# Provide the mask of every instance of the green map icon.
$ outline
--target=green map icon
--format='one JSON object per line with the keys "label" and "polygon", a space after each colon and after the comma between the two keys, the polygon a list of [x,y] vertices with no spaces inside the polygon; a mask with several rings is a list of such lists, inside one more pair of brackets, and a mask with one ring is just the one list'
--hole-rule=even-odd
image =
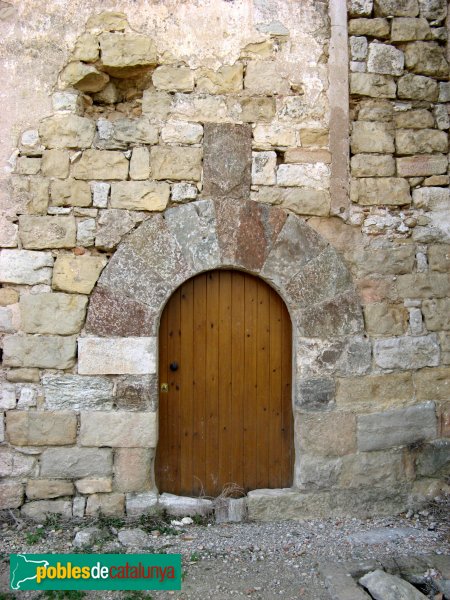
{"label": "green map icon", "polygon": [[10,571],[10,587],[14,590],[20,590],[23,583],[37,578],[36,570],[37,566],[48,566],[49,562],[45,560],[31,560],[22,554],[11,556]]}

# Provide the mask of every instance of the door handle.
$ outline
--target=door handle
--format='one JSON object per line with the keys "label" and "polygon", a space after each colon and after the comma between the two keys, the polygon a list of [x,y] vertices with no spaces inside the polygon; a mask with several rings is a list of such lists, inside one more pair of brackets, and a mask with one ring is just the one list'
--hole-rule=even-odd
{"label": "door handle", "polygon": [[162,383],[161,386],[160,391],[163,392],[168,393],[169,389],[169,384],[167,383]]}
{"label": "door handle", "polygon": [[177,362],[174,362],[170,363],[169,367],[172,372],[174,372],[178,370],[179,366]]}

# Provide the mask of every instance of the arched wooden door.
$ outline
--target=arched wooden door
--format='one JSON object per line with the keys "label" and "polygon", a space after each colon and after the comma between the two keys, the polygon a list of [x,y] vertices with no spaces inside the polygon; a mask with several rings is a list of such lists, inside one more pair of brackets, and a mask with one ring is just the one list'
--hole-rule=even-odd
{"label": "arched wooden door", "polygon": [[293,423],[291,399],[291,321],[284,303],[274,290],[260,279],[239,271],[218,270],[201,274],[187,281],[172,296],[163,312],[159,336],[159,440],[156,459],[156,481],[160,492],[168,492],[180,495],[218,495],[226,483],[236,483],[247,491],[252,489],[289,487],[292,483],[293,457]]}

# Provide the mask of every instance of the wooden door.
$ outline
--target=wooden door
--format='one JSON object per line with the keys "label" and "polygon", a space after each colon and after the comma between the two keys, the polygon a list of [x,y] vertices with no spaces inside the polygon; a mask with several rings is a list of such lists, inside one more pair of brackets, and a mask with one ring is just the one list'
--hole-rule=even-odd
{"label": "wooden door", "polygon": [[260,279],[242,272],[221,270],[201,274],[189,280],[174,293],[163,311],[159,336],[159,440],[156,459],[156,480],[160,493],[168,492],[180,495],[218,495],[227,483],[236,483],[247,491],[252,489],[289,487],[292,483],[293,457],[293,422],[291,400],[291,323],[286,307],[276,292]]}

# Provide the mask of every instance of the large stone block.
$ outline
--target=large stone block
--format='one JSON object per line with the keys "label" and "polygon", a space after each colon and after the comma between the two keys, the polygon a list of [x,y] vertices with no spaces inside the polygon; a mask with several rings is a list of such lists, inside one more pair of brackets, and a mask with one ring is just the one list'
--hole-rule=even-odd
{"label": "large stone block", "polygon": [[73,444],[76,440],[77,424],[76,413],[62,412],[32,411],[8,411],[6,421],[6,429],[9,442],[14,445],[19,446],[52,446]]}
{"label": "large stone block", "polygon": [[168,121],[163,127],[161,131],[161,138],[164,143],[191,144],[197,144],[201,142],[203,135],[203,126],[197,123],[189,123],[181,121]]}
{"label": "large stone block", "polygon": [[351,200],[364,206],[377,205],[384,205],[399,206],[411,203],[410,187],[408,183],[405,179],[392,177],[384,177],[380,178],[361,178],[352,180],[351,189]]}
{"label": "large stone block", "polygon": [[399,17],[392,20],[391,33],[391,42],[400,42],[422,40],[429,38],[430,33],[430,28],[426,19],[424,18]]}
{"label": "large stone block", "polygon": [[428,260],[429,266],[431,270],[446,273],[450,272],[450,245],[446,244],[434,244],[429,246],[428,251]]}
{"label": "large stone block", "polygon": [[439,21],[445,18],[447,14],[447,4],[446,0],[419,0],[420,12],[421,16],[432,21]]}
{"label": "large stone block", "polygon": [[152,81],[155,88],[160,91],[179,92],[189,92],[194,90],[194,72],[188,67],[176,67],[168,65],[161,65],[155,69],[152,75]]}
{"label": "large stone block", "polygon": [[65,88],[75,88],[81,91],[90,93],[94,92],[98,92],[105,87],[109,80],[109,75],[97,70],[96,66],[86,64],[80,61],[72,61],[67,64],[60,73],[59,78],[60,87]]}
{"label": "large stone block", "polygon": [[392,128],[388,124],[368,121],[355,121],[353,125],[351,140],[351,149],[354,154],[366,152],[386,153],[390,153],[394,152],[394,141],[392,133]]}
{"label": "large stone block", "polygon": [[444,439],[440,439],[431,442],[423,447],[420,451],[416,459],[416,471],[419,476],[424,477],[444,477],[448,476],[450,464],[450,440]]}
{"label": "large stone block", "polygon": [[39,135],[43,144],[48,148],[59,148],[80,149],[89,148],[94,140],[95,130],[95,125],[90,119],[73,114],[59,114],[42,120],[39,127]]}
{"label": "large stone block", "polygon": [[72,367],[75,361],[76,343],[76,336],[60,337],[62,336],[30,336],[11,335],[4,338],[3,353],[3,361],[5,366],[20,367],[35,367],[53,369],[67,369]]}
{"label": "large stone block", "polygon": [[53,375],[49,374],[43,376],[42,381],[44,390],[45,402],[46,408],[52,410],[106,410],[112,408],[114,399],[113,394],[114,382],[110,379],[103,377],[82,376],[74,375]]}
{"label": "large stone block", "polygon": [[435,438],[437,433],[437,420],[435,410],[435,406],[432,401],[400,409],[389,410],[385,412],[358,416],[357,425],[358,451],[366,451],[381,450],[398,446],[402,446]]}
{"label": "large stone block", "polygon": [[440,353],[437,338],[435,334],[429,334],[429,335],[417,337],[399,337],[375,340],[374,345],[374,355],[375,363],[380,367],[386,369],[417,369],[429,366],[438,366]]}
{"label": "large stone block", "polygon": [[290,90],[289,79],[284,71],[283,65],[276,62],[262,61],[255,61],[247,64],[244,80],[244,87],[254,95],[268,96],[280,94],[289,94]]}
{"label": "large stone block", "polygon": [[51,202],[52,206],[68,206],[87,207],[91,205],[91,192],[89,184],[83,181],[70,178],[66,180],[55,180],[51,182],[50,190]]}
{"label": "large stone block", "polygon": [[170,515],[177,517],[200,515],[205,516],[213,512],[213,504],[211,500],[202,498],[195,498],[179,496],[167,493],[164,493],[159,496],[159,506]]}
{"label": "large stone block", "polygon": [[391,177],[395,175],[395,161],[392,155],[381,155],[359,154],[355,154],[351,159],[351,172],[353,177]]}
{"label": "large stone block", "polygon": [[21,512],[22,516],[29,518],[38,522],[45,522],[49,514],[56,514],[60,515],[64,518],[69,519],[72,517],[72,502],[69,500],[38,500],[27,503],[22,507]]}
{"label": "large stone block", "polygon": [[152,177],[158,180],[166,179],[179,181],[180,180],[199,181],[201,177],[202,167],[202,148],[163,146],[156,146],[151,148],[150,160]]}
{"label": "large stone block", "polygon": [[296,436],[299,441],[299,449],[307,454],[325,456],[342,456],[352,453],[356,450],[356,418],[353,413],[333,412],[308,413],[302,412],[296,414],[295,423]]}
{"label": "large stone block", "polygon": [[158,436],[156,412],[87,412],[81,414],[80,442],[82,446],[106,446],[128,448],[156,448]]}
{"label": "large stone block", "polygon": [[41,216],[21,215],[19,218],[19,232],[22,243],[25,248],[30,249],[65,248],[73,248],[76,244],[76,227],[75,218],[71,216],[49,216],[51,217]]}
{"label": "large stone block", "polygon": [[104,338],[85,337],[79,339],[78,346],[79,361],[78,366],[78,373],[86,375],[109,374],[148,374],[156,372],[156,338],[148,337]]}
{"label": "large stone block", "polygon": [[366,249],[356,248],[352,255],[351,260],[357,269],[358,277],[365,276],[371,274],[401,274],[410,273],[413,269],[415,261],[415,248],[413,244],[404,244],[399,246],[373,247]]}
{"label": "large stone block", "polygon": [[374,0],[375,15],[386,17],[392,16],[409,17],[414,17],[418,15],[419,9],[418,0]]}
{"label": "large stone block", "polygon": [[74,293],[89,294],[92,290],[100,274],[107,262],[106,257],[98,256],[87,256],[59,255],[55,263],[53,274],[52,287],[57,290]]}
{"label": "large stone block", "polygon": [[360,18],[356,19],[351,19],[348,23],[348,31],[349,35],[366,36],[374,37],[378,39],[382,39],[389,38],[390,34],[390,26],[388,20],[384,18]]}
{"label": "large stone block", "polygon": [[330,169],[329,165],[322,163],[316,163],[314,164],[303,164],[299,165],[293,164],[283,164],[278,167],[277,172],[277,184],[281,186],[291,186],[308,187],[318,189],[326,189],[329,187]]}
{"label": "large stone block", "polygon": [[449,278],[445,274],[428,272],[417,273],[401,275],[397,278],[396,285],[398,293],[401,298],[430,298],[435,297],[442,298],[450,295],[450,283]]}
{"label": "large stone block", "polygon": [[442,299],[427,299],[423,301],[422,307],[422,311],[425,318],[425,323],[428,330],[431,331],[450,330],[450,298],[444,298]]}
{"label": "large stone block", "polygon": [[82,448],[74,447],[72,448],[49,448],[43,451],[41,458],[41,471],[40,475],[43,477],[69,479],[87,477],[107,477],[112,475],[112,450],[105,448]]}
{"label": "large stone block", "polygon": [[250,193],[251,177],[252,145],[252,131],[250,125],[214,124],[205,124],[204,131],[204,161],[203,194],[207,197],[219,198],[223,197],[238,198],[248,198]]}
{"label": "large stone block", "polygon": [[422,75],[440,78],[448,77],[449,67],[445,55],[445,50],[435,42],[425,42],[419,41],[414,43],[406,44],[405,49],[405,66],[414,73]]}
{"label": "large stone block", "polygon": [[448,166],[448,160],[446,156],[438,154],[432,155],[423,154],[423,155],[412,156],[398,158],[396,159],[398,175],[402,177],[415,177],[437,175],[447,172]]}
{"label": "large stone block", "polygon": [[152,464],[154,456],[154,450],[146,448],[120,448],[115,451],[114,470],[114,488],[116,491],[129,492],[136,492],[149,490],[153,487],[152,476]]}
{"label": "large stone block", "polygon": [[112,250],[118,245],[124,235],[130,231],[138,222],[142,221],[142,216],[138,213],[131,212],[119,209],[102,210],[97,222],[97,233],[95,239],[95,246],[100,249],[105,250]]}
{"label": "large stone block", "polygon": [[64,496],[71,496],[74,492],[74,486],[71,481],[44,479],[31,479],[27,481],[26,490],[26,495],[29,500],[49,499]]}
{"label": "large stone block", "polygon": [[395,141],[397,154],[414,154],[440,152],[446,153],[448,149],[448,135],[443,131],[438,131],[434,129],[422,129],[418,130],[400,129],[395,132]]}
{"label": "large stone block", "polygon": [[51,281],[53,262],[53,258],[51,252],[39,252],[24,250],[3,249],[0,254],[0,278],[2,282],[28,285],[45,284],[49,284]]}
{"label": "large stone block", "polygon": [[414,373],[413,377],[417,400],[429,400],[447,402],[450,396],[450,367],[439,367],[441,368],[422,369]]}
{"label": "large stone block", "polygon": [[367,69],[369,73],[374,73],[399,76],[402,75],[404,66],[404,56],[402,51],[390,45],[373,42],[369,45],[369,49],[367,61]]}
{"label": "large stone block", "polygon": [[197,77],[196,87],[198,91],[216,94],[233,93],[233,92],[237,93],[241,91],[243,86],[243,64],[237,63],[231,66],[224,66],[216,71],[209,69],[204,69]]}
{"label": "large stone block", "polygon": [[408,312],[402,305],[389,305],[385,303],[372,303],[365,306],[364,311],[364,315],[367,333],[374,336],[395,336],[404,334],[407,328]]}
{"label": "large stone block", "polygon": [[409,73],[398,79],[398,97],[402,99],[424,100],[431,101],[437,101],[439,91],[438,84],[434,79],[420,75],[416,75]]}
{"label": "large stone block", "polygon": [[296,471],[294,477],[294,486],[301,489],[302,487],[327,488],[335,486],[342,467],[342,458],[320,458],[316,456],[310,456],[302,454],[296,464]]}
{"label": "large stone block", "polygon": [[[30,214],[43,215],[47,214],[49,195],[49,179],[38,176],[34,176],[24,177],[12,175],[11,180],[11,198],[17,208],[19,213]],[[12,231],[8,237],[5,227],[10,222],[3,220],[2,237],[6,237],[6,242],[12,245],[12,240],[8,241],[9,237],[14,235]]]}
{"label": "large stone block", "polygon": [[169,184],[161,182],[145,181],[126,181],[111,184],[111,207],[114,209],[123,209],[153,211],[161,211],[165,209],[169,200],[170,190]]}
{"label": "large stone block", "polygon": [[[116,147],[125,147],[129,144],[156,144],[158,140],[158,130],[157,126],[153,124],[146,118],[124,118],[113,121],[112,128],[112,140],[107,140],[106,144],[110,143],[112,146],[116,143]],[[111,122],[107,121],[108,125]]]}
{"label": "large stone block", "polygon": [[415,110],[407,110],[409,111],[395,113],[393,116],[395,127],[398,129],[419,129],[434,128],[434,118],[430,111],[423,109],[417,109]]}
{"label": "large stone block", "polygon": [[253,141],[256,148],[261,149],[269,149],[272,147],[291,147],[296,145],[296,133],[293,128],[283,124],[277,123],[272,123],[267,125],[263,124],[257,124],[253,131]]}
{"label": "large stone block", "polygon": [[106,516],[123,516],[125,507],[125,498],[124,494],[118,493],[110,493],[108,494],[93,494],[88,497],[86,508],[86,515],[98,517],[100,514]]}
{"label": "large stone block", "polygon": [[252,193],[252,199],[261,202],[272,204],[278,204],[287,209],[299,215],[329,216],[331,200],[328,190],[318,190],[308,187],[293,187],[289,188],[273,187],[263,187],[256,193]]}
{"label": "large stone block", "polygon": [[87,297],[73,294],[53,293],[45,293],[43,294],[34,294],[21,297],[19,305],[20,305],[22,329],[27,333],[34,333],[64,335],[69,335],[77,333],[80,331],[84,321],[87,303]]}
{"label": "large stone block", "polygon": [[336,402],[337,407],[349,410],[371,412],[412,403],[414,400],[414,389],[412,381],[411,373],[407,372],[349,378],[337,379]]}
{"label": "large stone block", "polygon": [[344,458],[339,479],[339,487],[346,489],[365,487],[382,487],[393,486],[406,478],[402,451],[387,452],[379,451],[380,452],[360,453],[355,454]]}
{"label": "large stone block", "polygon": [[51,149],[43,152],[41,171],[45,177],[53,177],[61,179],[67,178],[69,174],[69,154],[66,150]]}
{"label": "large stone block", "polygon": [[101,58],[102,64],[105,71],[114,77],[123,78],[136,76],[146,71],[152,66],[157,64],[157,53],[155,44],[151,39],[143,35],[132,33],[118,33],[102,33],[99,38],[100,42]]}
{"label": "large stone block", "polygon": [[89,179],[110,180],[121,180],[126,179],[128,175],[129,163],[123,153],[116,151],[100,150],[90,149],[83,152],[82,156],[73,166],[73,176],[77,179],[85,180]]}
{"label": "large stone block", "polygon": [[350,78],[350,90],[351,94],[363,96],[368,96],[376,98],[395,98],[396,94],[396,84],[392,76],[368,73],[351,73]]}
{"label": "large stone block", "polygon": [[21,506],[23,501],[23,484],[16,482],[0,482],[0,510],[11,509],[17,508]]}

